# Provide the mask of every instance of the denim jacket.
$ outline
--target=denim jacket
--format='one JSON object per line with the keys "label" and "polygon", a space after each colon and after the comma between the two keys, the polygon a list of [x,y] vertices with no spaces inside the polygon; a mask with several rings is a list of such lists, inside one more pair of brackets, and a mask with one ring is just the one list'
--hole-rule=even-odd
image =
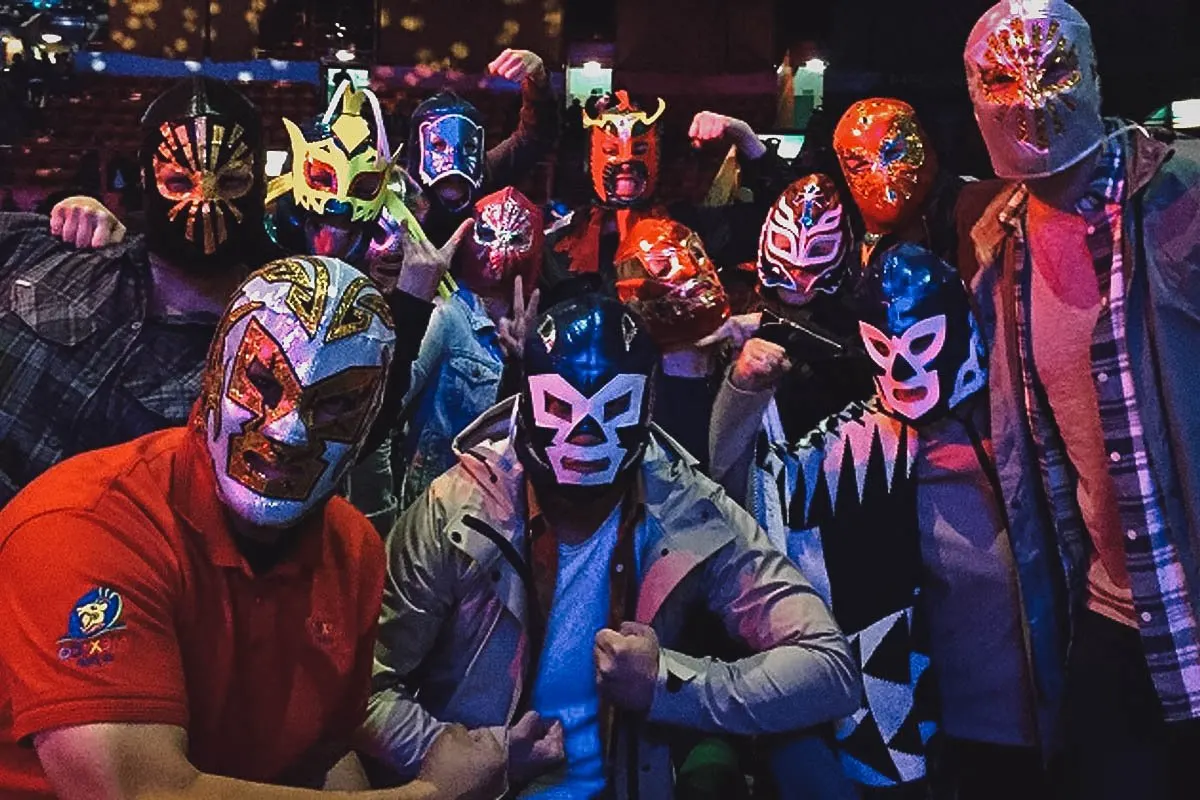
{"label": "denim jacket", "polygon": [[400,509],[406,508],[422,494],[433,480],[457,462],[452,447],[453,439],[481,414],[496,403],[503,370],[503,358],[495,326],[479,298],[461,285],[456,293],[446,300],[439,300],[432,316],[417,359],[412,366],[412,382],[404,405],[413,409],[404,443],[404,460],[407,466],[400,495]]}

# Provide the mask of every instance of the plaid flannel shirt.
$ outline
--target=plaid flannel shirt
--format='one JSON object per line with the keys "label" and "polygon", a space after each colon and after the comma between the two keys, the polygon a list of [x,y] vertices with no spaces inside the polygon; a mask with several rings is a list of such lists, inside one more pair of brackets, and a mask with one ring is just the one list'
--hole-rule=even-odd
{"label": "plaid flannel shirt", "polygon": [[184,423],[197,396],[208,347],[216,328],[216,316],[157,318],[147,311],[151,275],[141,238],[99,250],[78,250],[50,235],[48,218],[30,214],[0,214],[0,506],[6,504],[20,489],[57,462],[82,452],[124,442],[150,432]]}
{"label": "plaid flannel shirt", "polygon": [[[1123,216],[1129,212],[1126,173],[1128,133],[1116,130],[1119,121],[1109,121],[1110,138],[1106,141],[1090,187],[1076,207],[1087,226],[1087,244],[1099,282],[1101,309],[1092,337],[1090,355],[1110,476],[1116,493],[1130,583],[1148,665],[1167,720],[1200,718],[1200,633],[1195,606],[1190,601],[1184,568],[1166,527],[1163,502],[1148,456],[1126,334],[1127,301],[1132,265],[1125,262]],[[1016,259],[1016,328],[1025,406],[1060,544],[1068,558],[1080,563],[1091,544],[1076,502],[1076,480],[1034,364],[1030,336],[1030,305],[1024,301],[1030,290],[1029,256],[1023,231],[1028,192],[1022,186],[1000,213],[1000,224],[1016,235],[1020,252]],[[1085,574],[1067,571],[1073,579],[1072,596],[1082,596]]]}

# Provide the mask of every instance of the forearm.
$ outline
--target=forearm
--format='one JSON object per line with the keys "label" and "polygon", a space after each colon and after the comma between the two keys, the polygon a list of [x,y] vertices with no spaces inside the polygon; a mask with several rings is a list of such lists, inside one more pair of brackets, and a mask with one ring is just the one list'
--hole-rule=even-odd
{"label": "forearm", "polygon": [[826,722],[853,712],[857,705],[859,682],[842,637],[832,632],[799,645],[781,646],[732,663],[709,658],[697,658],[667,650],[662,651],[659,683],[650,713],[650,722],[693,728],[701,731],[745,736],[788,732]]}
{"label": "forearm", "polygon": [[449,796],[439,792],[435,786],[423,781],[414,781],[401,788],[373,791],[337,791],[331,792],[269,785],[198,773],[187,785],[169,789],[157,788],[139,792],[131,796],[137,800],[302,800],[307,797],[316,800],[337,800],[341,798],[360,800],[448,800]]}
{"label": "forearm", "polygon": [[710,473],[714,480],[721,484],[732,499],[744,506],[749,488],[749,470],[753,460],[755,442],[762,425],[763,416],[774,394],[770,389],[754,392],[744,391],[734,387],[727,376],[723,381],[713,405],[709,444]]}
{"label": "forearm", "polygon": [[357,745],[361,751],[385,763],[400,776],[414,776],[433,743],[451,725],[435,718],[410,696],[398,689],[384,689],[373,694],[368,706],[367,717],[358,735]]}

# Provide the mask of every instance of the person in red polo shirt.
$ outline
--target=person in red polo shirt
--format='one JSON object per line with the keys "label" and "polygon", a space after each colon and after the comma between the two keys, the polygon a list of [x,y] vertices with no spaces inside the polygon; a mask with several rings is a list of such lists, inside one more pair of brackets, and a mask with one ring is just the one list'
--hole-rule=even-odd
{"label": "person in red polo shirt", "polygon": [[[333,493],[359,451],[380,406],[395,338],[387,305],[368,278],[342,262],[326,258],[290,258],[268,264],[244,281],[226,311],[209,354],[202,394],[187,425],[66,460],[30,483],[0,514],[0,796],[121,799],[147,796],[269,798],[305,797],[324,783],[328,771],[349,752],[350,739],[364,717],[385,567],[381,540],[365,517]],[[502,791],[504,750],[496,740],[458,730],[446,738],[414,784],[372,796],[398,798],[494,797]]]}

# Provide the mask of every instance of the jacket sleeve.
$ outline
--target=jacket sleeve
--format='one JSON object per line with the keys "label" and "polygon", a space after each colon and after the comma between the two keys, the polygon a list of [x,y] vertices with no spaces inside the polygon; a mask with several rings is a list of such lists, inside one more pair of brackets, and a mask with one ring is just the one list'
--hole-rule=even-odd
{"label": "jacket sleeve", "polygon": [[750,159],[742,155],[739,150],[738,159],[742,187],[748,189],[753,193],[755,206],[765,209],[771,205],[794,179],[794,170],[775,152],[769,149],[757,159]]}
{"label": "jacket sleeve", "polygon": [[432,743],[448,725],[432,717],[414,697],[411,682],[415,671],[431,652],[440,629],[452,611],[460,562],[443,537],[444,518],[440,504],[428,491],[402,515],[387,542],[387,563],[372,680],[372,693],[368,704],[366,721],[360,735],[359,748],[383,762],[405,778],[415,774]]}
{"label": "jacket sleeve", "polygon": [[750,517],[725,496],[713,498],[729,524],[743,532],[706,561],[704,577],[708,608],[722,618],[728,633],[756,654],[733,662],[693,657],[665,649],[661,653],[659,679],[649,717],[651,722],[737,735],[756,735],[800,730],[850,714],[858,707],[861,690],[860,677],[848,645],[822,599],[791,562],[771,545]]}
{"label": "jacket sleeve", "polygon": [[734,387],[726,374],[714,402],[709,439],[709,475],[722,486],[733,500],[745,506],[748,499],[750,470],[753,460],[755,444],[764,414],[774,394],[773,390],[747,392]]}
{"label": "jacket sleeve", "polygon": [[522,103],[518,128],[508,137],[486,152],[486,180],[490,191],[518,183],[556,145],[559,129],[557,101],[547,76],[539,81],[529,77],[522,83]]}
{"label": "jacket sleeve", "polygon": [[401,405],[406,407],[421,395],[430,379],[434,374],[445,355],[449,343],[447,339],[447,310],[443,301],[435,304],[428,326],[421,340],[419,351],[411,366],[411,380],[407,391]]}

